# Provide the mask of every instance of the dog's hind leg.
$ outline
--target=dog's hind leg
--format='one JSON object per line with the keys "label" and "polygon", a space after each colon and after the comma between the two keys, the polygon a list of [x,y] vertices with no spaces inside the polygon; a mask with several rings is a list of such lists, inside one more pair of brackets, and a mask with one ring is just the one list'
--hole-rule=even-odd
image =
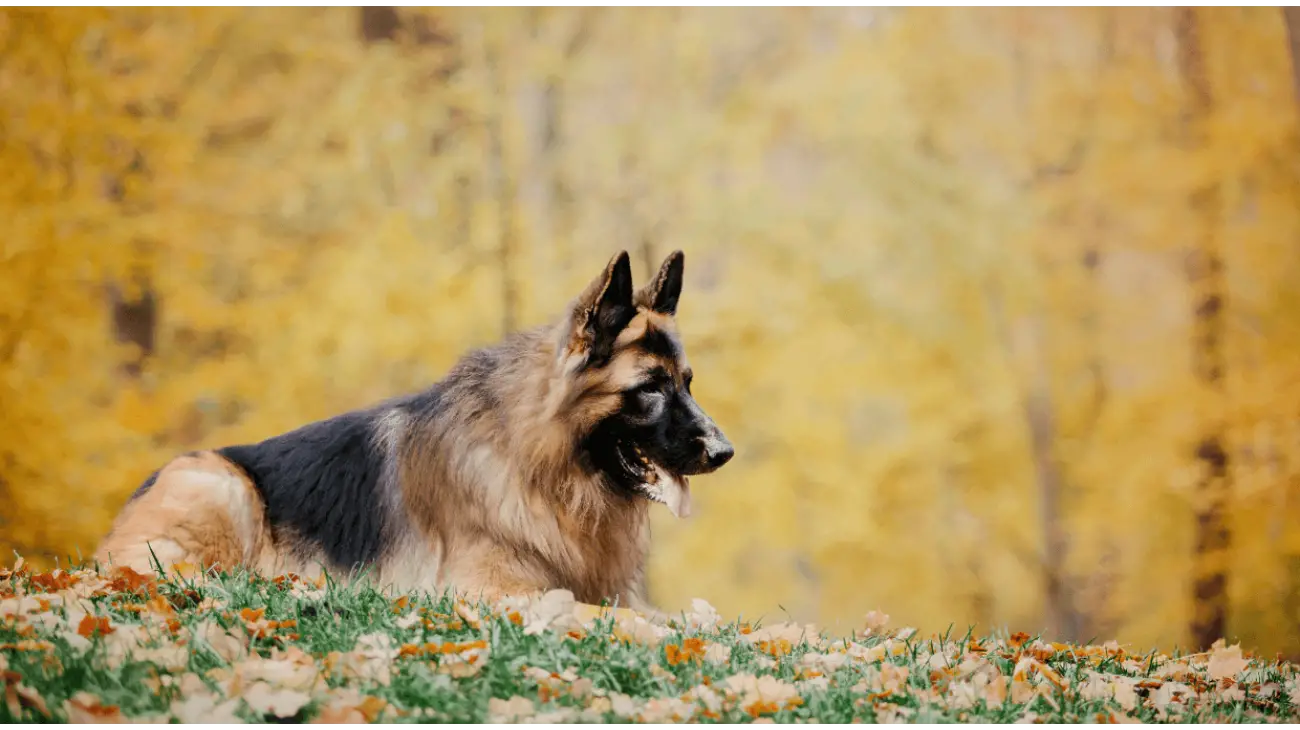
{"label": "dog's hind leg", "polygon": [[254,568],[272,543],[261,497],[251,480],[241,469],[214,452],[206,451],[177,457],[159,471],[153,484],[132,499],[118,516],[94,557],[103,566],[127,566],[139,572],[155,571],[155,562],[168,571],[177,562],[207,567],[217,563],[226,568],[242,565]]}

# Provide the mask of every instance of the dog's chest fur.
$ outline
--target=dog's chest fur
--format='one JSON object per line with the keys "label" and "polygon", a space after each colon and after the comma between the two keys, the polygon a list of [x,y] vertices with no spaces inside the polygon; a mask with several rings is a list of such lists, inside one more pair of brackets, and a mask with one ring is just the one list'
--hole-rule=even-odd
{"label": "dog's chest fur", "polygon": [[[508,586],[524,590],[560,587],[570,589],[578,599],[592,602],[618,595],[639,594],[649,545],[648,503],[611,494],[595,483],[568,484],[565,480],[592,479],[572,470],[539,472],[506,457],[485,438],[472,445],[445,442],[427,458],[411,457],[401,475],[402,514],[411,517],[385,563],[392,562],[393,580],[406,584],[418,581],[472,593],[481,586]],[[602,494],[600,503],[565,500],[565,494]]]}

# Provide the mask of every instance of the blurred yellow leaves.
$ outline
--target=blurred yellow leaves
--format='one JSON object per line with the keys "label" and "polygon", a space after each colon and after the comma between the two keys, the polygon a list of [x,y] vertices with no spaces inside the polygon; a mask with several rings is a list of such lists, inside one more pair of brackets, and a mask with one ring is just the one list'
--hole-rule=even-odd
{"label": "blurred yellow leaves", "polygon": [[174,407],[168,403],[160,404],[154,400],[143,395],[138,390],[127,388],[118,395],[114,416],[119,427],[126,431],[147,435],[161,431],[163,427],[174,415]]}

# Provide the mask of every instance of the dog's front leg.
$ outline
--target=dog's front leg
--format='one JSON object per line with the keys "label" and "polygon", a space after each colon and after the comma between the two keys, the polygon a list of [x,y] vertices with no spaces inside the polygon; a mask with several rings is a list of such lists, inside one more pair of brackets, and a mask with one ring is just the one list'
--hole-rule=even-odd
{"label": "dog's front leg", "polygon": [[456,592],[470,600],[480,600],[490,603],[495,603],[508,596],[538,595],[546,591],[548,584],[545,575],[522,563],[506,549],[495,545],[481,545],[463,549],[454,561],[447,563],[444,583]]}

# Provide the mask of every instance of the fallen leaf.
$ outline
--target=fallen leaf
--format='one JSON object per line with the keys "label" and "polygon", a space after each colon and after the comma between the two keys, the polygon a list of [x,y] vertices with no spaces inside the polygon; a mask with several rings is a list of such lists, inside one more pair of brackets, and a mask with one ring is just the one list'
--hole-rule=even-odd
{"label": "fallen leaf", "polygon": [[346,653],[332,652],[328,659],[330,668],[341,670],[343,677],[386,685],[391,682],[391,662],[400,654],[400,649],[394,645],[390,636],[380,631],[358,637],[354,650]]}
{"label": "fallen leaf", "polygon": [[1127,711],[1132,711],[1137,707],[1138,699],[1134,682],[1117,682],[1114,686],[1114,699],[1121,707]]}
{"label": "fallen leaf", "polygon": [[650,723],[679,723],[690,718],[695,714],[696,708],[694,704],[675,697],[655,697],[650,699],[642,706],[638,718],[641,722]]}
{"label": "fallen leaf", "polygon": [[97,724],[102,723],[120,724],[129,722],[121,712],[119,707],[115,705],[104,705],[99,698],[88,692],[80,691],[64,702],[63,708],[70,723],[91,723]]}
{"label": "fallen leaf", "polygon": [[479,629],[481,619],[479,614],[462,601],[457,601],[455,605],[456,614],[467,624],[473,629]]}
{"label": "fallen leaf", "polygon": [[144,661],[153,663],[160,668],[169,671],[179,671],[185,669],[188,665],[190,653],[186,647],[173,644],[166,644],[158,647],[137,649],[132,653],[132,658],[138,661]]}
{"label": "fallen leaf", "polygon": [[722,623],[722,618],[718,611],[706,600],[699,598],[693,598],[691,605],[691,610],[685,616],[688,627],[700,629],[714,629]]}
{"label": "fallen leaf", "polygon": [[442,674],[446,674],[456,678],[463,678],[475,675],[479,672],[487,661],[490,651],[485,642],[469,642],[466,648],[460,649],[452,653],[444,653],[439,656],[437,671]]}
{"label": "fallen leaf", "polygon": [[915,710],[911,708],[890,704],[882,704],[875,707],[876,721],[882,724],[904,724],[909,723],[912,715],[915,714]]}
{"label": "fallen leaf", "polygon": [[891,616],[877,610],[872,610],[865,615],[865,626],[869,634],[878,634],[882,632],[888,624]]}
{"label": "fallen leaf", "polygon": [[490,699],[488,705],[488,723],[504,723],[526,721],[534,715],[536,710],[534,703],[528,698],[520,696],[514,696],[506,700],[495,698]]}
{"label": "fallen leaf", "polygon": [[606,723],[606,715],[612,711],[612,704],[607,697],[593,697],[590,702],[581,712],[576,721],[585,724]]}
{"label": "fallen leaf", "polygon": [[179,562],[172,565],[172,572],[182,579],[191,579],[203,574],[200,567],[192,563],[186,562]]}
{"label": "fallen leaf", "polygon": [[578,715],[577,711],[571,708],[565,707],[560,707],[546,712],[542,712],[535,715],[531,718],[531,723],[542,724],[572,724],[576,719]]}
{"label": "fallen leaf", "polygon": [[570,695],[575,698],[581,700],[588,698],[594,693],[594,684],[593,680],[584,677],[575,680],[570,684],[569,691]]}
{"label": "fallen leaf", "polygon": [[657,646],[670,632],[669,628],[652,623],[642,616],[632,613],[615,615],[616,620],[614,628],[615,637],[622,640],[647,646]]}
{"label": "fallen leaf", "polygon": [[376,722],[388,707],[388,702],[378,697],[363,694],[352,688],[343,688],[330,694],[327,702],[311,723],[371,723]]}
{"label": "fallen leaf", "polygon": [[310,695],[296,690],[288,689],[274,689],[268,684],[264,682],[258,682],[245,690],[242,694],[242,699],[256,712],[263,715],[269,714],[282,719],[295,717],[301,709],[311,701]]}
{"label": "fallen leaf", "polygon": [[236,714],[239,704],[237,700],[220,701],[210,694],[192,694],[172,704],[168,713],[179,722],[188,724],[195,723],[210,723],[214,724],[243,723],[243,719]]}
{"label": "fallen leaf", "polygon": [[525,623],[524,634],[529,635],[538,635],[554,625],[557,630],[563,631],[572,628],[582,628],[575,613],[576,602],[571,591],[563,589],[549,591],[536,600],[531,602],[525,615]]}
{"label": "fallen leaf", "polygon": [[287,650],[275,650],[270,658],[254,656],[235,665],[235,673],[242,685],[254,685],[258,683],[265,683],[272,687],[277,687],[307,691],[314,689],[321,680],[319,669],[313,657],[296,647],[291,646]]}
{"label": "fallen leaf", "polygon": [[612,692],[609,696],[612,712],[616,715],[622,718],[628,718],[633,716],[638,710],[638,704],[632,697],[616,692]]}
{"label": "fallen leaf", "polygon": [[97,633],[102,636],[112,634],[115,630],[112,626],[109,618],[105,616],[96,616],[88,614],[83,617],[78,626],[77,632],[80,636],[88,638]]}
{"label": "fallen leaf", "polygon": [[757,676],[745,673],[731,676],[725,680],[725,687],[732,693],[738,696],[738,705],[753,716],[777,711],[789,705],[796,700],[802,701],[795,686],[770,675]]}
{"label": "fallen leaf", "polygon": [[847,654],[839,653],[824,654],[813,652],[809,652],[800,658],[799,663],[802,667],[825,673],[833,673],[845,664],[849,658]]}
{"label": "fallen leaf", "polygon": [[211,621],[205,621],[193,630],[193,634],[209,645],[217,655],[228,662],[233,662],[247,655],[248,651],[248,637],[244,635],[238,635]]}
{"label": "fallen leaf", "polygon": [[1038,714],[1032,711],[1027,711],[1016,720],[1014,724],[1037,724],[1038,718]]}
{"label": "fallen leaf", "polygon": [[703,656],[704,660],[710,663],[719,665],[726,664],[730,662],[732,650],[730,646],[718,643],[710,643],[706,648]]}
{"label": "fallen leaf", "polygon": [[1249,663],[1244,658],[1239,644],[1225,648],[1220,641],[1212,652],[1209,661],[1207,670],[1211,679],[1216,681],[1227,678],[1235,678],[1249,667]]}
{"label": "fallen leaf", "polygon": [[6,704],[11,715],[15,718],[22,717],[22,708],[29,708],[45,718],[50,718],[50,712],[44,698],[33,688],[19,682],[10,683],[6,681]]}
{"label": "fallen leaf", "polygon": [[770,645],[783,644],[793,648],[805,640],[812,644],[817,635],[814,627],[804,627],[796,623],[779,623],[764,627],[742,636],[742,640],[752,644],[759,644],[766,643]]}

